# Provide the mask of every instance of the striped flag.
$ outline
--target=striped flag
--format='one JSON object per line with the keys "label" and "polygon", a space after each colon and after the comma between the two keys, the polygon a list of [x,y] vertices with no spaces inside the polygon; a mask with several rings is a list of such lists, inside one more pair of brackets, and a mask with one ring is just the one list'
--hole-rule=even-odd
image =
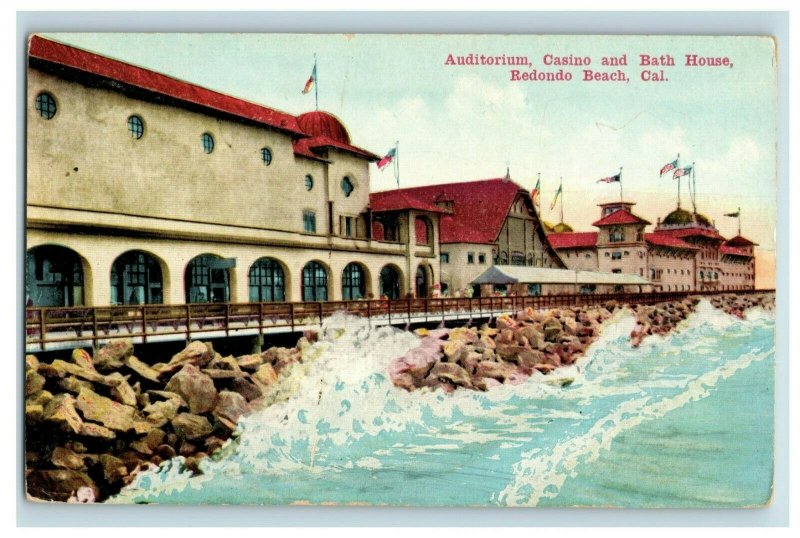
{"label": "striped flag", "polygon": [[685,167],[676,169],[673,175],[673,179],[676,179],[680,177],[685,176],[690,174],[692,169],[692,166],[689,166]]}
{"label": "striped flag", "polygon": [[391,163],[396,154],[396,147],[390,149],[387,153],[377,164],[380,170],[382,170]]}
{"label": "striped flag", "polygon": [[604,178],[597,180],[597,183],[603,182],[605,183],[620,182],[621,180],[621,173],[618,173],[618,174]]}
{"label": "striped flag", "polygon": [[311,75],[307,81],[301,93],[306,94],[310,92],[316,80],[316,62],[313,68]]}
{"label": "striped flag", "polygon": [[660,176],[672,170],[673,170],[677,169],[678,165],[678,159],[666,164],[661,168],[660,172]]}
{"label": "striped flag", "polygon": [[537,206],[539,203],[540,183],[540,179],[538,178],[535,186],[531,192],[531,196],[534,206]]}
{"label": "striped flag", "polygon": [[551,211],[555,206],[559,196],[562,194],[562,186],[560,185],[551,204],[550,209]]}

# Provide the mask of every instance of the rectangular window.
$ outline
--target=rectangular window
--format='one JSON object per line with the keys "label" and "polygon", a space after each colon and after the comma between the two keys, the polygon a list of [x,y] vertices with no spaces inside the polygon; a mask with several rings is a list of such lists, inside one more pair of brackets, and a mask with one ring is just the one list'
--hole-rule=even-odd
{"label": "rectangular window", "polygon": [[480,264],[485,264],[486,262],[486,255],[482,253],[478,256],[479,265]]}
{"label": "rectangular window", "polygon": [[475,260],[474,259],[474,253],[471,252],[467,254],[467,263],[470,264],[474,264]]}
{"label": "rectangular window", "polygon": [[622,253],[620,252],[612,252],[611,259],[614,260],[621,260],[622,258]]}
{"label": "rectangular window", "polygon": [[353,218],[351,217],[346,217],[344,218],[345,228],[345,236],[348,237],[352,237],[353,235]]}
{"label": "rectangular window", "polygon": [[304,231],[311,233],[316,233],[316,219],[314,211],[304,211],[303,214]]}
{"label": "rectangular window", "polygon": [[449,263],[449,253],[445,252],[441,252],[440,255],[440,263],[445,263],[443,264]]}

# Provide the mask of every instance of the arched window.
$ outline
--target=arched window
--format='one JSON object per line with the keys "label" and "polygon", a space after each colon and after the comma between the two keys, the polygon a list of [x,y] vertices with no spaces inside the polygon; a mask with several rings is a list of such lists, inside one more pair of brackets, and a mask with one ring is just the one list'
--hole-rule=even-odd
{"label": "arched window", "polygon": [[213,152],[215,146],[213,136],[209,133],[204,133],[201,137],[202,145],[203,149],[206,154],[209,154]]}
{"label": "arched window", "polygon": [[499,262],[498,262],[500,265],[504,265],[508,264],[508,256],[507,252],[504,251],[499,254]]}
{"label": "arched window", "polygon": [[306,264],[302,271],[302,301],[328,301],[327,277],[328,278],[326,269],[320,263],[312,261]]}
{"label": "arched window", "polygon": [[44,245],[27,250],[26,256],[26,305],[43,307],[58,306],[79,306],[84,304],[83,282],[84,278],[82,262],[79,255],[75,251],[61,246],[51,245]]}
{"label": "arched window", "polygon": [[344,268],[342,276],[342,300],[349,300],[362,299],[366,294],[366,281],[364,269],[358,263],[350,263]]}
{"label": "arched window", "polygon": [[624,229],[621,227],[614,227],[610,229],[609,236],[609,242],[620,242],[624,241]]}
{"label": "arched window", "polygon": [[275,260],[271,258],[261,258],[254,262],[249,271],[249,300],[252,302],[276,302],[285,300],[285,277],[284,272],[280,264]]}
{"label": "arched window", "polygon": [[272,152],[269,148],[265,147],[264,147],[260,150],[262,162],[265,166],[269,166],[271,164],[272,160]]}
{"label": "arched window", "polygon": [[119,256],[113,263],[111,271],[111,303],[127,305],[150,304],[163,304],[163,284],[161,267],[156,259],[148,253],[141,251],[129,251]]}
{"label": "arched window", "polygon": [[132,138],[137,139],[141,139],[143,135],[144,129],[143,121],[141,117],[136,115],[131,115],[128,119],[127,123],[129,132]]}
{"label": "arched window", "polygon": [[47,120],[51,119],[55,116],[57,109],[56,102],[52,95],[46,92],[37,94],[35,106],[37,111],[41,117]]}
{"label": "arched window", "polygon": [[400,275],[397,269],[390,265],[386,265],[381,269],[380,276],[380,295],[390,299],[400,299]]}
{"label": "arched window", "polygon": [[429,220],[424,217],[416,217],[415,221],[415,225],[416,245],[430,245],[432,241],[431,225]]}
{"label": "arched window", "polygon": [[184,277],[187,303],[215,303],[228,302],[230,297],[228,263],[217,255],[203,254],[192,259],[187,266]]}

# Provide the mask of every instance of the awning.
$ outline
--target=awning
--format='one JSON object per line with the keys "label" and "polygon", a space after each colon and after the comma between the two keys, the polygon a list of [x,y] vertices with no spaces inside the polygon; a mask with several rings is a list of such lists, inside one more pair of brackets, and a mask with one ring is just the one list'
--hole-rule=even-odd
{"label": "awning", "polygon": [[598,284],[621,285],[651,285],[650,281],[633,274],[615,273],[532,267],[528,266],[496,265],[489,268],[475,279],[471,284],[510,284],[519,283],[542,284]]}

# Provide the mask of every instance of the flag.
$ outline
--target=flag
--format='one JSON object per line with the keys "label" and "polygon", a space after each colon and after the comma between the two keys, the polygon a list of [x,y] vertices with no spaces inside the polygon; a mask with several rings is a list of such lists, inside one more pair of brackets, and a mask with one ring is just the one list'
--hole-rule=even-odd
{"label": "flag", "polygon": [[537,182],[534,188],[531,193],[531,196],[534,206],[537,206],[539,202],[540,183],[540,179],[537,178]]}
{"label": "flag", "polygon": [[377,165],[381,171],[382,170],[391,163],[396,154],[396,147],[392,147],[383,158],[378,161]]}
{"label": "flag", "polygon": [[619,182],[621,181],[621,173],[618,173],[618,174],[597,180],[597,183],[604,182],[606,183]]}
{"label": "flag", "polygon": [[316,63],[312,70],[311,75],[305,84],[304,88],[301,93],[305,94],[309,93],[313,86],[316,80]]}
{"label": "flag", "polygon": [[688,167],[680,168],[676,169],[673,175],[673,179],[676,179],[683,176],[689,175],[691,173],[692,167],[690,166],[686,166]]}
{"label": "flag", "polygon": [[729,217],[738,218],[740,215],[740,211],[737,210],[737,212],[730,213],[726,214],[724,214],[724,216]]}
{"label": "flag", "polygon": [[677,169],[678,163],[678,159],[666,164],[661,168],[660,172],[660,176],[672,170],[673,170]]}
{"label": "flag", "polygon": [[551,204],[550,208],[551,210],[555,207],[557,200],[559,196],[562,192],[562,186],[560,185]]}

